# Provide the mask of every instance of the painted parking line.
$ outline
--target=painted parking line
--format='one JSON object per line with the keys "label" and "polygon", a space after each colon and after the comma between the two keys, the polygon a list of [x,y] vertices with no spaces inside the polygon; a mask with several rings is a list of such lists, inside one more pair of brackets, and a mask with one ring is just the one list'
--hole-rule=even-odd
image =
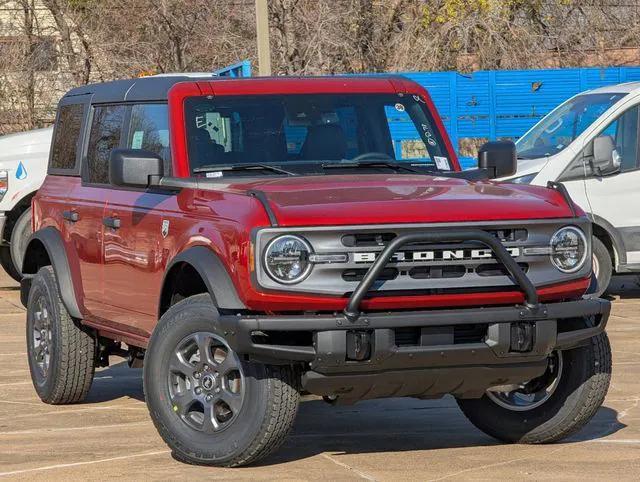
{"label": "painted parking line", "polygon": [[[123,410],[148,411],[146,405],[142,404],[139,406],[133,406],[129,407],[125,406],[97,406],[66,410],[62,409],[43,412],[37,412],[36,416],[55,415],[61,415],[94,411]],[[17,418],[31,418],[35,415],[33,413],[17,414],[0,418],[0,420],[13,420]],[[28,405],[37,406],[44,408],[50,406],[43,403],[34,403]]]}
{"label": "painted parking line", "polygon": [[61,432],[92,430],[108,429],[115,428],[131,427],[143,425],[151,425],[150,421],[143,421],[139,422],[123,423],[117,424],[74,427],[47,428],[0,432],[0,436],[12,435],[41,434]]}
{"label": "painted parking line", "polygon": [[596,439],[595,440],[591,440],[587,441],[590,443],[594,443],[617,444],[629,444],[633,445],[640,444],[640,439],[610,439],[612,440],[604,439]]}
{"label": "painted parking line", "polygon": [[23,382],[18,382],[6,383],[0,384],[0,387],[5,387],[23,385],[32,385],[32,381],[21,381]]}
{"label": "painted parking line", "polygon": [[169,450],[146,452],[115,457],[82,462],[78,462],[45,466],[5,472],[0,472],[0,477],[5,476],[18,475],[28,473],[58,469],[65,468],[75,467],[94,464],[109,462],[121,460],[166,454],[170,452]]}
{"label": "painted parking line", "polygon": [[0,403],[9,404],[23,405],[32,406],[42,406],[42,402],[30,402],[18,401],[0,400]]}

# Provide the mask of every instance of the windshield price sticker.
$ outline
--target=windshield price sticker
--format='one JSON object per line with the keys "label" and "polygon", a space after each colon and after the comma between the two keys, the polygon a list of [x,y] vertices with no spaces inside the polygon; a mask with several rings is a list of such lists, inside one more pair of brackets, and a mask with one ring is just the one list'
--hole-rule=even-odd
{"label": "windshield price sticker", "polygon": [[434,156],[434,160],[436,165],[438,169],[447,171],[450,170],[450,166],[448,158],[440,156]]}

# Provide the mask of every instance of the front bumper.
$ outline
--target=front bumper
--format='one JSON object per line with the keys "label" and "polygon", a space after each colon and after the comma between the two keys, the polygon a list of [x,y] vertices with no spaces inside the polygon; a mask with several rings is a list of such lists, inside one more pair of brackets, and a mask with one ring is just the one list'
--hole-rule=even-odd
{"label": "front bumper", "polygon": [[[277,364],[297,364],[302,367],[302,387],[313,394],[337,396],[343,402],[372,398],[399,396],[438,397],[447,394],[468,398],[480,397],[490,387],[518,384],[541,376],[547,368],[549,354],[554,350],[572,348],[603,331],[610,312],[610,303],[604,300],[584,300],[541,304],[535,286],[497,238],[486,231],[475,229],[434,230],[397,236],[387,244],[351,295],[343,313],[271,316],[221,316],[220,326],[229,345],[240,355],[263,362]],[[375,282],[396,251],[406,245],[424,242],[434,243],[477,241],[489,247],[524,295],[524,305],[443,310],[402,311],[362,313],[362,301],[371,294]]]}
{"label": "front bumper", "polygon": [[[303,364],[305,371],[301,381],[307,391],[321,395],[339,395],[343,401],[394,396],[438,397],[448,393],[461,397],[478,397],[491,386],[519,383],[542,375],[546,369],[548,356],[553,350],[573,348],[604,331],[610,312],[610,302],[599,299],[541,304],[534,308],[521,306],[444,310],[406,311],[363,314],[353,321],[346,314],[323,314],[268,316],[221,315],[220,326],[231,348],[250,359],[273,364]],[[366,333],[370,348],[365,360],[353,360],[353,333]],[[473,327],[479,339],[457,339],[455,335],[457,329]],[[418,334],[412,343],[399,343],[399,332]],[[530,338],[523,352],[515,339],[524,333]]]}

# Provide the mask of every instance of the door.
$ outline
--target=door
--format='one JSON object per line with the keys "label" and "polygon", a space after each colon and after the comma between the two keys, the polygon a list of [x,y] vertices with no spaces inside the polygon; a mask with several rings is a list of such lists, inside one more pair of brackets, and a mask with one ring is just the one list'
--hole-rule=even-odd
{"label": "door", "polygon": [[[609,146],[606,151],[619,166],[619,170],[611,174],[603,174],[593,167],[593,160],[595,153],[591,157],[591,162],[586,158],[587,175],[585,182],[586,193],[593,214],[610,223],[619,233],[623,241],[628,265],[640,263],[640,193],[640,155],[638,130],[639,126],[640,107],[635,105],[624,112],[600,132],[600,145]],[[594,150],[593,146],[594,140],[586,150],[591,154]]]}
{"label": "door", "polygon": [[63,99],[58,108],[52,143],[47,176],[39,192],[38,203],[38,208],[34,214],[34,219],[39,227],[48,226],[57,226],[64,240],[70,267],[75,284],[74,288],[77,294],[82,295],[82,284],[73,246],[69,241],[69,231],[76,220],[76,215],[72,210],[70,205],[69,194],[73,187],[80,182],[79,178],[82,143],[85,121],[91,96],[86,95]]}
{"label": "door", "polygon": [[[157,321],[157,312],[162,280],[169,252],[167,244],[177,231],[175,217],[177,209],[175,195],[166,191],[120,188],[112,185],[110,198],[104,214],[112,225],[105,227],[104,242],[104,274],[107,281],[104,286],[105,299],[110,308],[111,321],[130,325],[129,330],[148,337]],[[171,175],[167,104],[139,104],[131,107],[130,119],[123,134],[123,146],[132,149],[142,149],[156,153],[164,159],[165,175]]]}
{"label": "door", "polygon": [[76,182],[69,194],[69,205],[74,214],[75,220],[68,228],[69,237],[77,255],[77,260],[83,285],[85,309],[89,312],[87,318],[100,321],[109,319],[109,311],[104,298],[104,241],[105,229],[104,220],[106,207],[111,190],[108,183],[108,161],[111,150],[120,144],[125,111],[126,107],[119,105],[93,106],[87,145],[81,173],[82,182]]}

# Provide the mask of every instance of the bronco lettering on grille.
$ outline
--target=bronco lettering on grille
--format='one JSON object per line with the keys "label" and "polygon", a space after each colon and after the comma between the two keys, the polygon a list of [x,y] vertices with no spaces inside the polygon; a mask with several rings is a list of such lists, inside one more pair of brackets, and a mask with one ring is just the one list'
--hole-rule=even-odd
{"label": "bronco lettering on grille", "polygon": [[[440,250],[406,251],[401,251],[394,254],[391,259],[392,262],[442,261],[465,260],[478,260],[495,258],[491,249],[442,249]],[[353,261],[357,263],[373,263],[380,253],[378,252],[358,252],[353,254]],[[516,257],[520,256],[520,248],[516,247],[507,247],[506,249],[512,257]]]}

